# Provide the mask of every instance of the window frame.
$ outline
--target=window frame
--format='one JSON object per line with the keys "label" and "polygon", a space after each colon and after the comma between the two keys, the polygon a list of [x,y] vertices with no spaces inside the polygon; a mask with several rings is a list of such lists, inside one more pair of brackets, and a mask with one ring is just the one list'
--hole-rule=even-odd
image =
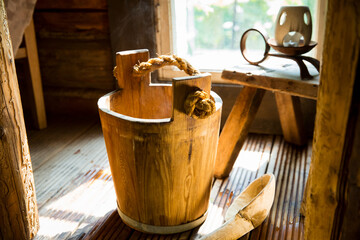
{"label": "window frame", "polygon": [[[173,12],[171,6],[171,0],[154,0],[155,14],[156,41],[157,53],[160,55],[169,54],[173,53],[173,46],[172,17]],[[316,12],[314,17],[317,19],[317,24],[314,26],[316,35],[314,36],[314,40],[318,42],[318,44],[315,50],[315,56],[318,60],[322,60],[321,59],[324,37],[324,32],[326,20],[327,0],[317,0],[317,5]],[[169,66],[158,70],[158,77],[160,81],[169,81],[173,78],[186,76],[186,74],[178,70],[174,67]],[[199,69],[208,72],[212,74],[212,83],[234,84],[230,82],[221,78],[221,71],[210,70],[204,69]]]}

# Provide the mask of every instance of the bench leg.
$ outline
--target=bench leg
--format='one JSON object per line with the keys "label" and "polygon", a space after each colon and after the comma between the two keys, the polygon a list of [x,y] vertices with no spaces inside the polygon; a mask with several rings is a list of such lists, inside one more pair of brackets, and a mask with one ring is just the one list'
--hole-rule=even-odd
{"label": "bench leg", "polygon": [[303,145],[307,143],[307,139],[305,134],[302,115],[299,97],[284,93],[280,93],[276,92],[275,95],[278,110],[282,129],[284,138],[286,141],[297,145]]}
{"label": "bench leg", "polygon": [[216,178],[226,178],[230,173],[240,150],[244,142],[251,124],[257,112],[265,92],[265,90],[251,87],[244,87],[238,96],[221,133],[219,140],[214,174]]}

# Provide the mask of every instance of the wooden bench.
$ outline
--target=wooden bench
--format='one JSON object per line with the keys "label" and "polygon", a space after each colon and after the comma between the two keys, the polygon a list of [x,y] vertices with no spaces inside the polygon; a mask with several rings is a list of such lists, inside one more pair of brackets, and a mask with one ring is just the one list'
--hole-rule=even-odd
{"label": "wooden bench", "polygon": [[288,142],[298,145],[302,145],[306,143],[307,139],[304,129],[299,97],[307,98],[316,100],[319,83],[319,76],[317,70],[308,64],[310,74],[315,77],[310,80],[301,80],[298,66],[292,63],[276,65],[269,65],[270,61],[267,61],[267,65],[256,66],[247,64],[231,69],[225,69],[222,73],[222,78],[230,83],[243,85],[244,87],[238,96],[225,124],[220,136],[217,154],[215,173],[215,178],[223,178],[228,176],[248,133],[251,124],[254,119],[263,97],[266,89],[274,92],[284,138]]}

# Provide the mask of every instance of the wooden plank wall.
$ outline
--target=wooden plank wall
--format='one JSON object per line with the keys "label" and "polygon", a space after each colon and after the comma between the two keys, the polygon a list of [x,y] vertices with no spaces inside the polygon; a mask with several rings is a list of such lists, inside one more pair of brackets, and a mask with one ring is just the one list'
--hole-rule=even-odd
{"label": "wooden plank wall", "polygon": [[115,88],[115,82],[112,76],[112,70],[113,66],[111,52],[107,0],[80,0],[54,1],[38,0],[34,14],[34,18],[38,47],[42,78],[44,90],[46,109],[48,113],[57,112],[78,112],[82,113],[87,112],[97,112],[96,101],[99,97]]}

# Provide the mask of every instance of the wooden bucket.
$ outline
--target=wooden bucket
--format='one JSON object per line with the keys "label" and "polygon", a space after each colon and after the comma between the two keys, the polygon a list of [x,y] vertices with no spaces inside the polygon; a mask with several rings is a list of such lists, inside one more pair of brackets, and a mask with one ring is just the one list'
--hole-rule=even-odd
{"label": "wooden bucket", "polygon": [[195,119],[186,115],[184,111],[184,102],[188,94],[198,88],[210,93],[211,83],[211,75],[209,74],[173,79],[172,84],[156,84],[150,83],[150,74],[140,77],[133,76],[133,66],[137,63],[147,61],[149,57],[148,50],[117,52],[116,58],[117,66],[117,77],[120,90],[112,92],[99,99],[98,104],[99,112],[118,203],[118,212],[124,223],[137,230],[144,232],[162,234],[168,234],[186,231],[198,226],[205,220],[213,176],[214,163],[216,155],[222,104],[221,98],[215,93],[211,91],[211,96],[215,99],[216,110],[211,116],[205,119]]}

